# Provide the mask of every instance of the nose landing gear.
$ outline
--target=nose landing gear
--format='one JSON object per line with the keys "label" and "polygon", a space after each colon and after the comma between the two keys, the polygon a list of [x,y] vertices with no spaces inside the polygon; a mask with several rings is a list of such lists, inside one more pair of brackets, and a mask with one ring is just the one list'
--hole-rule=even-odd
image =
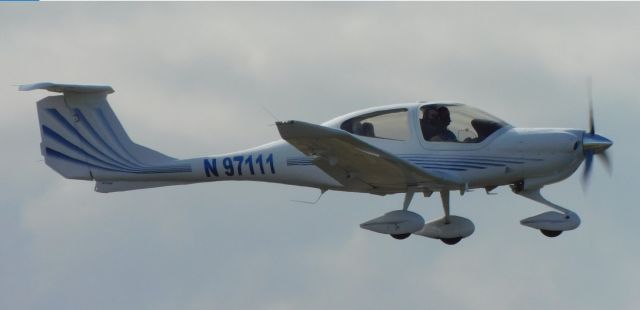
{"label": "nose landing gear", "polygon": [[543,235],[551,238],[559,236],[564,231],[576,229],[580,224],[580,217],[575,213],[550,202],[543,197],[540,192],[540,188],[539,188],[527,191],[513,191],[517,194],[543,204],[560,212],[552,211],[547,212],[521,220],[521,224],[525,226],[540,230]]}

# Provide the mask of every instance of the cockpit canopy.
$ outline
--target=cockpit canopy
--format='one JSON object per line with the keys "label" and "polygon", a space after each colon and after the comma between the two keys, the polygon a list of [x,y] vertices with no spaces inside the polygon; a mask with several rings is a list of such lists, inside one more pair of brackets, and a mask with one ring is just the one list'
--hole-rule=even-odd
{"label": "cockpit canopy", "polygon": [[[434,142],[479,143],[501,128],[509,125],[505,122],[483,111],[462,104],[440,103],[421,105],[418,110],[418,120],[420,131],[416,136],[422,137],[425,141]],[[341,129],[356,135],[376,138],[405,141],[411,138],[410,132],[409,109],[405,108],[396,108],[368,113],[351,118],[345,121],[340,125]]]}
{"label": "cockpit canopy", "polygon": [[426,141],[477,143],[482,141],[495,132],[508,124],[505,122],[487,113],[469,106],[458,104],[428,104],[421,107],[419,111],[419,120],[422,136]]}
{"label": "cockpit canopy", "polygon": [[408,140],[410,136],[410,132],[408,123],[408,109],[404,108],[398,108],[400,109],[384,110],[366,114],[352,118],[342,123],[340,128],[350,133],[362,136],[395,140]]}

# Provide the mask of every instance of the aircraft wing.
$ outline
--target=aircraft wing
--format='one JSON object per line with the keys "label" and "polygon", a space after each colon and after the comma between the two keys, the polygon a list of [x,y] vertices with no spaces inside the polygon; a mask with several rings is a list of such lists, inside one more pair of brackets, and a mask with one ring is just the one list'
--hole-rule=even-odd
{"label": "aircraft wing", "polygon": [[312,163],[346,187],[374,192],[387,192],[404,191],[409,187],[423,188],[427,190],[435,190],[443,188],[459,188],[464,184],[454,176],[441,171],[426,171],[390,153],[365,142],[345,131],[300,121],[276,122],[281,137],[307,156],[316,156]]}

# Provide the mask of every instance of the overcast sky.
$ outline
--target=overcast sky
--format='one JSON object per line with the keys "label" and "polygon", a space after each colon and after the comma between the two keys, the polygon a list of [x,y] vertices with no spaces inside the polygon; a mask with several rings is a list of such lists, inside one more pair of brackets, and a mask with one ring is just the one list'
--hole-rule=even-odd
{"label": "overcast sky", "polygon": [[[419,307],[429,309],[640,309],[639,226],[640,213],[635,193],[639,169],[637,136],[640,113],[640,3],[561,3],[258,3],[62,3],[1,3],[0,8],[0,90],[4,112],[0,114],[1,167],[0,192],[0,309],[406,309]],[[452,195],[453,213],[473,219],[477,232],[454,247],[417,236],[401,241],[360,229],[358,224],[401,206],[403,197],[328,192],[316,206],[294,203],[289,199],[312,200],[318,196],[314,190],[274,184],[227,182],[107,194],[93,193],[93,183],[65,180],[42,163],[35,101],[50,94],[43,91],[17,92],[14,85],[41,81],[110,84],[117,91],[108,98],[132,140],[178,158],[228,152],[278,139],[272,118],[260,108],[264,105],[280,119],[296,119],[319,123],[360,108],[393,103],[435,99],[459,101],[481,108],[517,126],[587,128],[586,79],[593,76],[596,130],[613,140],[614,175],[610,178],[597,161],[589,193],[583,196],[578,174],[542,191],[551,200],[580,214],[582,226],[553,240],[519,224],[519,220],[548,210],[501,187],[495,197],[478,190],[461,197]],[[430,220],[442,216],[439,198],[416,198],[410,208]]]}

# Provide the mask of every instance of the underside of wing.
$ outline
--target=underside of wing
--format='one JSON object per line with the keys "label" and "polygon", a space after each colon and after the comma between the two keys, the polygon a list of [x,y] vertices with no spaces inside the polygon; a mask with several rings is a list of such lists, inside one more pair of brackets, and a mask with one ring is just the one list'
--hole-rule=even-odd
{"label": "underside of wing", "polygon": [[407,187],[422,188],[426,190],[436,190],[444,188],[455,188],[460,186],[460,182],[456,180],[455,176],[438,171],[426,171],[390,153],[365,142],[344,131],[300,121],[276,122],[276,124],[282,138],[291,144],[307,156],[315,156],[314,164],[346,187],[358,191],[380,192],[381,193],[406,191]]}

